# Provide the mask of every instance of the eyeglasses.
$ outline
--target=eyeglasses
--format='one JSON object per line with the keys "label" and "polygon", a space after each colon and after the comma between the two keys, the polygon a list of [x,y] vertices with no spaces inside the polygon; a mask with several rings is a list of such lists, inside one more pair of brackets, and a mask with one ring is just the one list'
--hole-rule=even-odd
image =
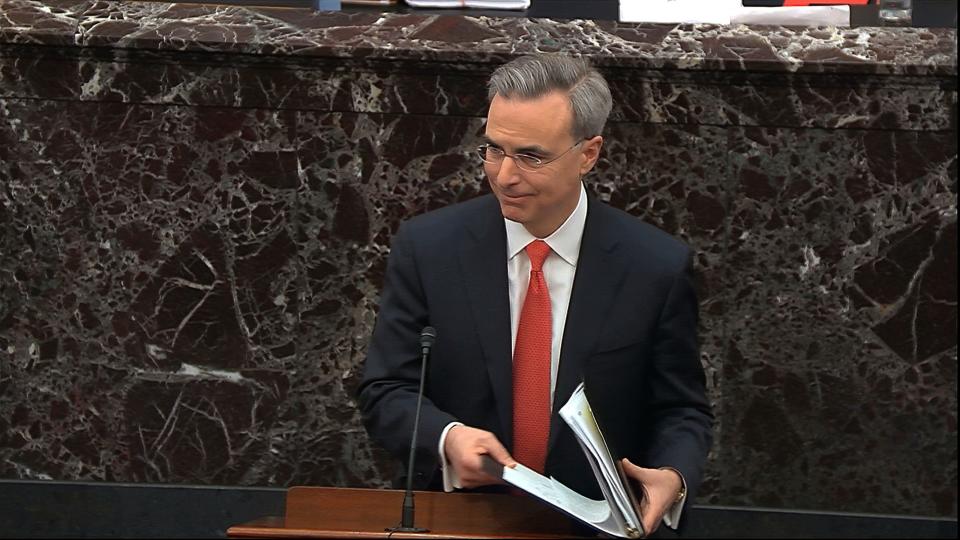
{"label": "eyeglasses", "polygon": [[490,144],[484,144],[477,148],[476,153],[484,162],[497,166],[501,165],[505,157],[509,157],[513,159],[515,164],[521,169],[530,172],[534,172],[553,162],[558,160],[573,149],[582,144],[587,139],[582,139],[557,156],[547,159],[524,153],[508,154],[498,147]]}

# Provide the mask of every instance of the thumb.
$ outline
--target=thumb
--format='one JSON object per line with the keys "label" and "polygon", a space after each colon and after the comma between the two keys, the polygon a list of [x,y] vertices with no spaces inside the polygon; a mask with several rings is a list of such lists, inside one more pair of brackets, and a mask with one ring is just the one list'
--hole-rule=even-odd
{"label": "thumb", "polygon": [[500,442],[495,440],[487,446],[486,451],[489,456],[502,465],[507,467],[512,468],[516,465],[516,461],[512,457],[506,449]]}
{"label": "thumb", "polygon": [[627,458],[623,458],[621,461],[624,469],[629,475],[641,481],[646,478],[649,470],[638,466],[634,464]]}

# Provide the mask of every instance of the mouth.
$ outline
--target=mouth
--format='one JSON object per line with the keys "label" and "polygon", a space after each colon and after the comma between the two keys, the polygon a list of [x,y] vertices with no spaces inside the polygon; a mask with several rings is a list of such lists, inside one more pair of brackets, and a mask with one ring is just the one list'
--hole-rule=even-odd
{"label": "mouth", "polygon": [[500,195],[502,200],[509,201],[519,201],[523,199],[531,197],[531,195],[527,194],[510,194],[501,192]]}

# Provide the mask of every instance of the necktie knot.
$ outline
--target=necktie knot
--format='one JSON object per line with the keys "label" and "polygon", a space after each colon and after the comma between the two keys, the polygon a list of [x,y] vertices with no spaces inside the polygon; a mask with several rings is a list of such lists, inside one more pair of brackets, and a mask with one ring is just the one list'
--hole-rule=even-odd
{"label": "necktie knot", "polygon": [[547,243],[538,239],[527,245],[525,249],[531,263],[531,271],[536,272],[542,272],[542,266],[544,261],[551,251],[551,249]]}

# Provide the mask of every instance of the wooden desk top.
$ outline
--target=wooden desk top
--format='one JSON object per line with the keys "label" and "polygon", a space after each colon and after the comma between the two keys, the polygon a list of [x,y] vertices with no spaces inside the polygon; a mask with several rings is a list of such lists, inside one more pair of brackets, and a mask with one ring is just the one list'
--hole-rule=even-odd
{"label": "wooden desk top", "polygon": [[569,518],[528,497],[509,495],[415,492],[416,511],[415,526],[429,528],[427,533],[390,533],[384,529],[397,525],[400,519],[403,492],[399,490],[384,490],[340,488],[294,487],[288,491],[285,517],[268,517],[232,527],[227,532],[229,537],[261,538],[331,538],[364,539],[384,538],[421,539],[449,538],[455,539],[496,538],[579,538]]}

